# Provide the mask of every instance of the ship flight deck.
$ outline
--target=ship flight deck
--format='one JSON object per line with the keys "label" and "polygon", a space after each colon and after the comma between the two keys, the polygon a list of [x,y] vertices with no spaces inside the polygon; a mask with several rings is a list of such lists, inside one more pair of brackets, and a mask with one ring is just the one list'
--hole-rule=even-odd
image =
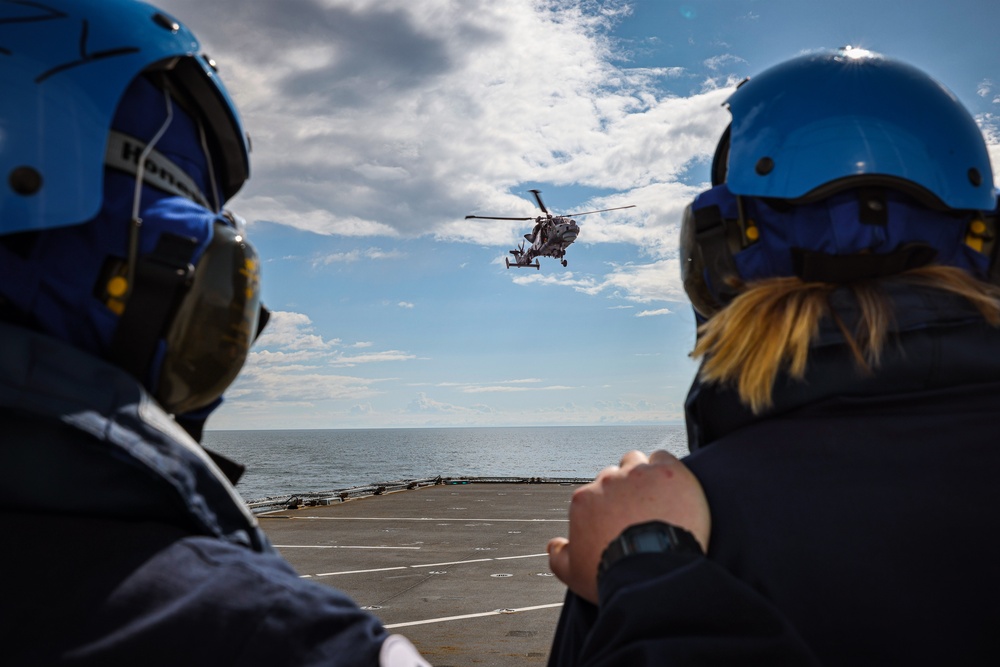
{"label": "ship flight deck", "polygon": [[566,588],[550,571],[545,547],[550,537],[567,535],[567,514],[572,491],[588,479],[440,479],[409,481],[322,494],[309,494],[250,503],[270,541],[304,578],[338,588],[374,614],[394,633],[406,635],[435,667],[474,665],[505,667],[513,665],[545,665]]}

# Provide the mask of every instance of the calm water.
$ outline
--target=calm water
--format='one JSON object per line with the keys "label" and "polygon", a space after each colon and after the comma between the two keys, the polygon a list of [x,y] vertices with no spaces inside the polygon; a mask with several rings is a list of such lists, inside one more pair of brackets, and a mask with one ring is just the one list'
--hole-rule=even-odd
{"label": "calm water", "polygon": [[443,476],[499,476],[592,477],[606,466],[618,463],[621,455],[634,448],[646,452],[662,447],[680,457],[687,453],[686,433],[682,425],[636,426],[321,430],[206,431],[203,445],[247,466],[247,471],[237,488],[247,501],[275,495],[322,491],[403,479]]}

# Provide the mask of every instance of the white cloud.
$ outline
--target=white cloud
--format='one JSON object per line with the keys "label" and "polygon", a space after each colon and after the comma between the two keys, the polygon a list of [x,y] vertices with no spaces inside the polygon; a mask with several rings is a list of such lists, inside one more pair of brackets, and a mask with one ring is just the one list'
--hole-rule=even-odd
{"label": "white cloud", "polygon": [[[265,330],[255,344],[255,351],[251,351],[251,358],[255,355],[280,354],[287,354],[291,351],[324,351],[332,349],[340,344],[340,339],[325,340],[322,336],[315,333],[311,320],[306,314],[282,311],[273,311],[271,315]],[[272,352],[269,348],[278,348],[281,352]]]}
{"label": "white cloud", "polygon": [[416,359],[416,356],[399,350],[387,350],[383,351],[360,355],[347,355],[341,354],[326,360],[327,364],[332,367],[355,366],[363,364],[378,363],[394,361],[406,361]]}
{"label": "white cloud", "polygon": [[405,180],[411,176],[410,172],[403,168],[399,167],[392,167],[368,164],[364,164],[355,168],[358,173],[367,179],[375,181],[394,181]]}
{"label": "white cloud", "polygon": [[656,261],[652,264],[621,267],[607,277],[604,288],[620,290],[628,300],[640,303],[647,303],[655,301],[686,302],[687,298],[681,281],[679,261],[675,258]]}
{"label": "white cloud", "polygon": [[[440,239],[504,245],[520,235],[516,224],[472,225],[462,219],[464,214],[487,210],[499,215],[534,215],[532,204],[509,190],[523,182],[573,183],[623,191],[669,181],[693,159],[710,155],[727,119],[719,104],[727,92],[711,89],[689,98],[667,97],[655,87],[661,79],[687,76],[681,68],[628,68],[613,65],[615,52],[604,28],[630,10],[623,0],[589,3],[552,0],[268,0],[258,2],[163,0],[163,7],[182,17],[197,16],[193,27],[217,62],[254,140],[254,174],[237,207],[249,220],[267,220],[323,234],[396,237],[431,234]],[[623,241],[642,244],[644,237],[623,230]],[[627,228],[635,217],[607,217]]]}
{"label": "white cloud", "polygon": [[559,385],[552,385],[541,387],[532,387],[505,385],[494,385],[490,386],[484,385],[482,386],[469,386],[463,387],[461,391],[465,393],[503,393],[533,391],[558,391],[575,389],[574,387]]}
{"label": "white cloud", "polygon": [[396,250],[386,251],[376,247],[372,247],[365,250],[355,249],[346,252],[332,253],[316,258],[311,262],[315,266],[324,266],[334,264],[350,264],[365,260],[392,260],[406,258],[406,253]]}
{"label": "white cloud", "polygon": [[577,291],[592,295],[604,294],[621,298],[637,303],[649,303],[658,301],[679,302],[686,302],[687,298],[681,281],[678,260],[674,258],[655,261],[651,264],[639,265],[627,265],[614,268],[611,272],[599,279],[591,277],[578,278],[571,272],[556,274],[527,273],[516,276],[512,279],[516,284],[529,285],[537,284],[567,286]]}
{"label": "white cloud", "polygon": [[490,414],[494,409],[484,405],[476,405],[468,407],[441,402],[428,397],[425,393],[421,392],[406,407],[406,412],[422,414],[457,414],[461,415],[480,414]]}
{"label": "white cloud", "polygon": [[731,67],[736,64],[747,64],[747,60],[731,54],[721,54],[707,59],[703,63],[707,68],[714,71],[722,69],[726,67]]}
{"label": "white cloud", "polygon": [[236,403],[241,411],[251,411],[264,407],[272,410],[276,404],[312,406],[324,401],[347,399],[359,400],[379,394],[376,386],[389,378],[371,378],[339,374],[335,369],[414,360],[415,355],[399,350],[369,351],[362,353],[348,353],[344,349],[367,349],[374,345],[369,341],[344,347],[339,339],[327,339],[315,331],[315,326],[309,317],[302,313],[274,311],[264,332],[258,340],[237,380],[227,393],[228,398],[241,398]]}
{"label": "white cloud", "polygon": [[994,180],[995,184],[1000,184],[1000,115],[989,113],[976,115],[976,120],[986,139],[988,152],[990,157],[994,174]]}
{"label": "white cloud", "polygon": [[[683,98],[660,89],[663,79],[695,81],[695,74],[675,66],[628,68],[606,29],[631,10],[625,0],[581,3],[575,0],[262,0],[250,3],[233,0],[161,0],[165,10],[199,19],[193,27],[217,62],[254,141],[254,175],[234,205],[249,221],[269,221],[324,235],[401,239],[428,235],[439,241],[511,248],[525,231],[523,222],[464,220],[466,214],[533,217],[537,207],[518,190],[527,182],[586,186],[617,193],[579,203],[586,211],[631,204],[636,208],[581,217],[581,244],[627,243],[654,261],[649,267],[618,267],[605,276],[513,277],[516,282],[547,282],[591,294],[616,294],[639,303],[682,299],[676,277],[667,275],[662,262],[676,256],[676,235],[682,209],[700,189],[677,181],[692,163],[707,163],[730,116],[721,105],[736,82],[725,70],[743,61],[727,53],[704,63],[719,74],[700,83],[701,90]],[[402,252],[374,247],[313,257],[314,266],[401,258]]]}
{"label": "white cloud", "polygon": [[558,391],[574,389],[574,387],[559,385],[545,385],[542,378],[521,378],[515,379],[481,383],[467,382],[441,382],[432,384],[426,383],[411,383],[411,386],[431,386],[441,388],[457,389],[460,393],[471,394],[494,393],[514,393],[534,391]]}
{"label": "white cloud", "polygon": [[[249,185],[242,195],[238,207],[241,212],[245,212],[248,221],[266,220],[321,234],[333,234],[351,237],[362,237],[375,236],[398,237],[398,232],[390,225],[352,215],[340,215],[318,203],[307,208],[302,205],[305,200],[291,195],[279,195],[269,196],[253,194]],[[293,169],[288,175],[295,174]]]}

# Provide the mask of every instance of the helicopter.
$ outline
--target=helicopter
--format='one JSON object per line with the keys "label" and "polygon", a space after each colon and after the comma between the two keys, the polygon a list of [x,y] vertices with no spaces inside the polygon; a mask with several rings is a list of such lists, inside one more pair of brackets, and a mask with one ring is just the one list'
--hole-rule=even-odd
{"label": "helicopter", "polygon": [[[539,257],[546,256],[560,260],[561,266],[566,267],[568,263],[564,256],[566,250],[578,237],[580,229],[573,217],[577,217],[590,214],[635,207],[631,205],[572,214],[561,216],[551,214],[542,201],[540,190],[530,189],[544,215],[535,217],[507,217],[467,215],[465,219],[481,219],[526,221],[535,220],[535,225],[530,233],[526,234],[518,247],[509,251],[514,261],[505,257],[506,268],[533,268],[540,269]],[[530,242],[531,246],[525,247],[525,242]]]}

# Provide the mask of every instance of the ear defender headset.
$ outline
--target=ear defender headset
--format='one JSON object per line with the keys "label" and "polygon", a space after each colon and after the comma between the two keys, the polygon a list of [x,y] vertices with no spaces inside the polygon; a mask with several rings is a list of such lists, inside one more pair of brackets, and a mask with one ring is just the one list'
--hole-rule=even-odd
{"label": "ear defender headset", "polygon": [[846,283],[890,275],[934,262],[963,268],[983,280],[1000,284],[1000,269],[996,260],[997,196],[985,141],[973,118],[952,93],[920,70],[866,50],[848,48],[797,57],[742,83],[726,103],[733,117],[716,149],[711,170],[712,188],[696,197],[685,211],[680,237],[683,284],[701,322],[709,318],[737,295],[745,282],[768,277],[795,275],[808,282]]}
{"label": "ear defender headset", "polygon": [[116,363],[140,380],[169,413],[179,415],[213,408],[243,365],[250,346],[268,318],[259,295],[259,259],[241,220],[222,208],[249,177],[249,143],[238,114],[210,60],[200,54],[195,36],[167,13],[133,0],[43,0],[29,3],[0,3],[0,172],[0,317],[52,335]]}
{"label": "ear defender headset", "polygon": [[[121,315],[110,346],[111,359],[148,383],[159,402],[171,413],[182,414],[202,408],[216,400],[235,378],[267,317],[259,299],[259,257],[247,238],[244,221],[230,212],[212,213],[220,207],[211,154],[203,128],[175,99],[169,83],[159,86],[142,76],[130,85],[113,121],[105,159],[108,192],[114,192],[118,182],[132,183],[132,190],[107,199],[130,204],[127,257],[107,260],[96,288],[106,306]],[[122,219],[120,204],[111,215]],[[189,164],[190,175],[175,160]],[[153,136],[148,143],[139,137]]]}

